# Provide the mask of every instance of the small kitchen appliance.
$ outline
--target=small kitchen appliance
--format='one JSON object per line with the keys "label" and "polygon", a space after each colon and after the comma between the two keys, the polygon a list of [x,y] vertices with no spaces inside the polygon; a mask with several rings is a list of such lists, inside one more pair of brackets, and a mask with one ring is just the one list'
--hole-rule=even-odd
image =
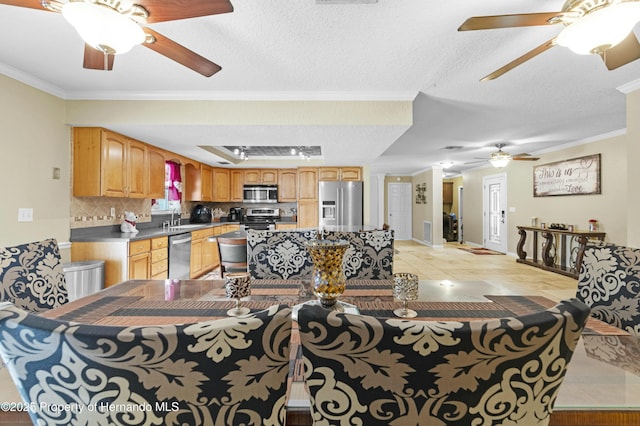
{"label": "small kitchen appliance", "polygon": [[212,213],[210,208],[201,204],[197,204],[192,210],[190,218],[190,223],[210,223],[212,220]]}
{"label": "small kitchen appliance", "polygon": [[243,208],[239,207],[235,207],[230,209],[230,212],[228,216],[228,221],[231,222],[240,222],[243,218]]}

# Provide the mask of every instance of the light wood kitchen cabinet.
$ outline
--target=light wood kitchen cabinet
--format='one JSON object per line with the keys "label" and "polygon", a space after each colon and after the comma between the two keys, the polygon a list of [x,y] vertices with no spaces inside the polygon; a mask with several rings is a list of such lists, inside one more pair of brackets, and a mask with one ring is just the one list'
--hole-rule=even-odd
{"label": "light wood kitchen cabinet", "polygon": [[318,168],[301,167],[297,169],[298,177],[298,201],[309,200],[313,200],[317,201],[318,197]]}
{"label": "light wood kitchen cabinet", "polygon": [[168,279],[168,237],[164,236],[151,239],[151,252],[150,279]]}
{"label": "light wood kitchen cabinet", "polygon": [[302,228],[309,227],[316,227],[318,223],[318,168],[298,168],[298,223],[298,227]]}
{"label": "light wood kitchen cabinet", "polygon": [[297,169],[278,169],[278,201],[283,202],[293,202],[297,201]]}
{"label": "light wood kitchen cabinet", "polygon": [[278,173],[277,169],[244,169],[244,184],[278,184]]}
{"label": "light wood kitchen cabinet", "polygon": [[318,227],[318,201],[305,200],[307,201],[298,201],[298,207],[297,224],[299,228]]}
{"label": "light wood kitchen cabinet", "polygon": [[106,129],[78,127],[73,129],[73,195],[78,197],[85,196],[96,196],[140,198],[147,198],[148,188],[147,145]]}
{"label": "light wood kitchen cabinet", "polygon": [[244,171],[236,169],[232,169],[230,172],[230,201],[238,202],[242,202],[243,200]]}
{"label": "light wood kitchen cabinet", "polygon": [[147,239],[145,240],[132,241],[129,243],[128,276],[129,279],[149,279],[150,275],[151,255],[151,240]]}
{"label": "light wood kitchen cabinet", "polygon": [[358,181],[362,180],[362,167],[320,167],[318,174],[318,181]]}
{"label": "light wood kitchen cabinet", "polygon": [[230,170],[223,168],[213,168],[213,191],[212,200],[215,202],[227,202],[231,200],[230,195]]}
{"label": "light wood kitchen cabinet", "polygon": [[185,170],[184,189],[183,193],[185,201],[212,201],[212,167],[207,165],[196,163],[186,163],[184,166]]}
{"label": "light wood kitchen cabinet", "polygon": [[166,160],[164,151],[158,149],[148,145],[148,198],[160,199],[164,198],[165,190],[165,166]]}
{"label": "light wood kitchen cabinet", "polygon": [[214,244],[207,240],[214,234],[214,227],[190,232],[192,237],[191,246],[190,275],[192,279],[197,278],[213,269],[216,265],[214,264],[215,256],[214,251],[216,248]]}
{"label": "light wood kitchen cabinet", "polygon": [[200,201],[212,201],[213,187],[213,170],[210,166],[202,164],[201,167],[201,187],[202,189]]}
{"label": "light wood kitchen cabinet", "polygon": [[297,227],[297,223],[284,223],[278,222],[280,223],[276,223],[276,230],[295,230]]}

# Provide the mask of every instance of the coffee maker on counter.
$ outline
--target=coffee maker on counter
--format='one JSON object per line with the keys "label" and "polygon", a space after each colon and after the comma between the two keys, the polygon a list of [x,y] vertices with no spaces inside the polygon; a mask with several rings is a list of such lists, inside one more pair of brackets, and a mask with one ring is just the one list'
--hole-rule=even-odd
{"label": "coffee maker on counter", "polygon": [[230,212],[228,216],[228,221],[231,222],[239,222],[243,220],[243,208],[239,207],[233,207],[235,208],[230,208]]}

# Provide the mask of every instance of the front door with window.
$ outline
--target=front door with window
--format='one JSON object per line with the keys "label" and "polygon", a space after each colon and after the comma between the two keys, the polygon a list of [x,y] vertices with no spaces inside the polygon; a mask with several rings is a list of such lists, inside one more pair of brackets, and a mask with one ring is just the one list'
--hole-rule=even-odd
{"label": "front door with window", "polygon": [[506,254],[507,248],[507,202],[506,173],[483,177],[483,208],[484,222],[483,227],[484,247]]}

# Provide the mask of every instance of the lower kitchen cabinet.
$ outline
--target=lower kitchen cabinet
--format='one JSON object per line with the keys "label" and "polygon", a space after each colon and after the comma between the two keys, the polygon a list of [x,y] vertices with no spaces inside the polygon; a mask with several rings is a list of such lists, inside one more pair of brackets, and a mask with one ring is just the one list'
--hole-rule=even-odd
{"label": "lower kitchen cabinet", "polygon": [[133,241],[129,242],[128,277],[130,279],[149,279],[150,265],[151,254],[150,256],[151,242],[150,238],[145,240]]}
{"label": "lower kitchen cabinet", "polygon": [[209,241],[209,237],[214,236],[214,228],[201,229],[203,230],[192,231],[191,253],[190,264],[190,278],[194,279],[199,277],[215,268],[217,265],[213,264],[214,256],[213,252],[217,249],[214,244]]}
{"label": "lower kitchen cabinet", "polygon": [[150,279],[168,279],[168,237],[165,236],[151,239],[151,264]]}
{"label": "lower kitchen cabinet", "polygon": [[283,223],[279,222],[281,223],[276,223],[276,230],[295,230],[297,227],[297,223]]}

